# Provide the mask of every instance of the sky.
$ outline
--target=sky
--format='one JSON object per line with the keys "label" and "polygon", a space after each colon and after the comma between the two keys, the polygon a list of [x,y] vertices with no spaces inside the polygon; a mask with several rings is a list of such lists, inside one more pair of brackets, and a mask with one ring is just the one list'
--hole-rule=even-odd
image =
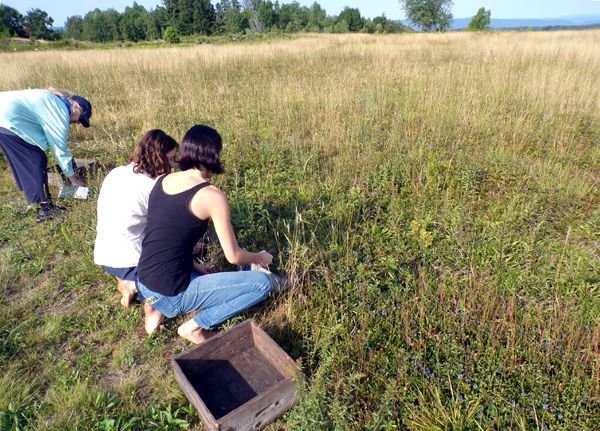
{"label": "sky", "polygon": [[[593,15],[600,16],[600,0],[454,0],[452,11],[454,18],[461,18],[472,17],[480,7],[484,7],[492,12],[492,19],[497,18],[527,19],[557,18],[571,16]],[[54,26],[63,27],[68,17],[75,15],[83,16],[88,12],[96,8],[103,10],[113,8],[122,13],[126,6],[132,6],[134,0],[101,0],[97,1],[87,0],[0,0],[0,4],[9,6],[17,10],[24,15],[30,10],[37,8],[47,12],[54,20]],[[405,19],[398,0],[317,0],[320,5],[325,9],[328,15],[338,15],[345,6],[359,9],[363,17],[372,18],[385,14],[388,19]],[[138,4],[144,6],[149,10],[162,5],[162,0],[137,0]],[[301,5],[310,6],[315,0],[297,0]],[[279,0],[280,4],[292,3],[292,0]],[[218,0],[212,0],[214,5]]]}

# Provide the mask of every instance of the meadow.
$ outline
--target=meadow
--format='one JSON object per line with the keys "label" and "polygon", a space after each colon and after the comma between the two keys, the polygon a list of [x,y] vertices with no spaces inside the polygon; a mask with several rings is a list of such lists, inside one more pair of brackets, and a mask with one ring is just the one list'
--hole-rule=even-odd
{"label": "meadow", "polygon": [[[0,53],[0,90],[53,86],[74,90],[93,101],[92,128],[72,128],[71,147],[77,158],[92,158],[106,165],[123,164],[145,130],[159,127],[179,140],[191,125],[205,122],[223,134],[226,173],[216,181],[228,194],[239,243],[248,248],[273,250],[275,270],[290,275],[292,289],[224,325],[224,329],[251,316],[298,362],[306,376],[300,403],[266,430],[600,430],[600,31],[588,31],[365,35],[302,35],[288,40],[160,48]],[[7,163],[0,157],[0,430],[201,430],[203,426],[176,383],[167,359],[191,346],[176,336],[177,319],[151,337],[144,336],[140,307],[121,309],[114,281],[92,262],[96,200],[62,202],[71,209],[64,218],[38,225],[13,182]],[[232,271],[214,246],[209,254],[214,267]],[[97,192],[103,173],[88,182]]]}

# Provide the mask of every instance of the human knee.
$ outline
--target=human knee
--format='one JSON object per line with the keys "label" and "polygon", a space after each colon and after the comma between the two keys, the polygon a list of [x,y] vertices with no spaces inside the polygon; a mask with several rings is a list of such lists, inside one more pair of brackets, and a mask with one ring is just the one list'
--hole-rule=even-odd
{"label": "human knee", "polygon": [[258,288],[258,289],[265,297],[268,296],[271,290],[272,286],[272,280],[270,276],[268,274],[260,272],[256,272],[256,278],[255,282]]}

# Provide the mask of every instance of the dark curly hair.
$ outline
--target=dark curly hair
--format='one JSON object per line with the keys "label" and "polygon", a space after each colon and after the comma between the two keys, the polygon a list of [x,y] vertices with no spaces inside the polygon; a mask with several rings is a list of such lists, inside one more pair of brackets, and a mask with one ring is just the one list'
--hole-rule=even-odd
{"label": "dark curly hair", "polygon": [[185,135],[182,142],[182,147],[178,162],[180,170],[197,169],[203,168],[214,174],[220,174],[225,172],[220,160],[220,155],[222,148],[222,139],[218,132],[214,129],[205,125],[195,125],[188,130]]}
{"label": "dark curly hair", "polygon": [[179,147],[175,139],[158,129],[154,129],[146,132],[137,145],[134,150],[130,162],[134,162],[134,172],[139,173],[144,173],[153,178],[161,175],[170,173],[172,169],[167,153]]}

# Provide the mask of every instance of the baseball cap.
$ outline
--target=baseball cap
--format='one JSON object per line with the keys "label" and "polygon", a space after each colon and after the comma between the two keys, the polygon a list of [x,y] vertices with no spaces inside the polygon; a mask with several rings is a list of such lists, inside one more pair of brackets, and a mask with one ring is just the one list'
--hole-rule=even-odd
{"label": "baseball cap", "polygon": [[83,127],[88,128],[91,126],[89,121],[92,114],[92,106],[90,102],[85,98],[78,95],[75,95],[70,98],[74,101],[78,103],[82,110],[79,120],[79,122]]}

